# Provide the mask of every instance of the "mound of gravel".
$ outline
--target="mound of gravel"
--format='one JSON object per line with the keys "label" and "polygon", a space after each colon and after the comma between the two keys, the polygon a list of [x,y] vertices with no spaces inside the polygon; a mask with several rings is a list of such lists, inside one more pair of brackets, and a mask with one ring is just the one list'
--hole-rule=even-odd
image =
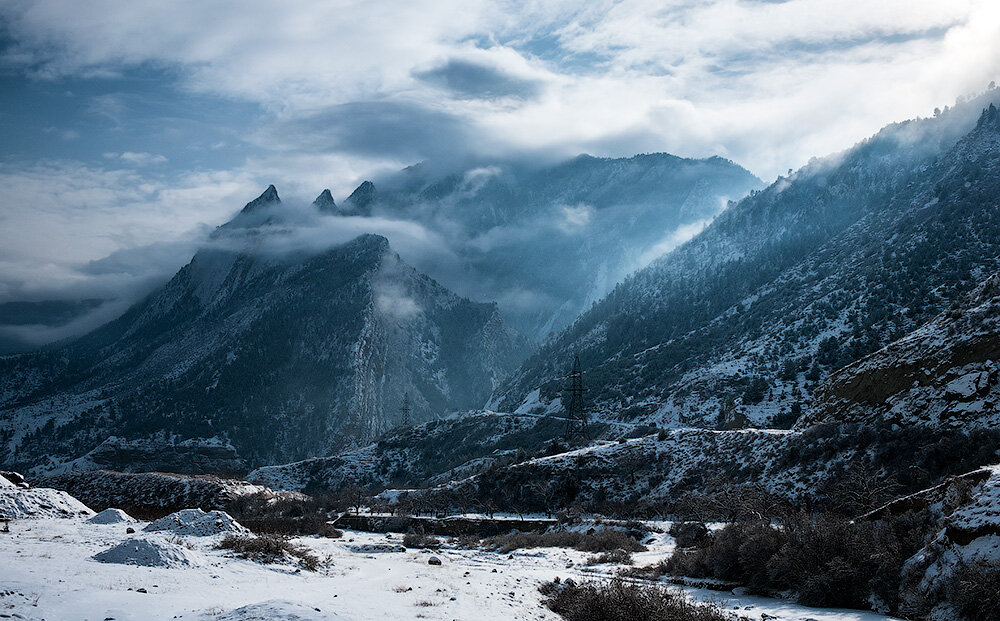
{"label": "mound of gravel", "polygon": [[185,509],[171,514],[150,523],[144,530],[152,532],[164,531],[183,536],[211,536],[223,534],[247,534],[251,532],[226,513],[221,511],[212,511],[206,512],[200,509]]}
{"label": "mound of gravel", "polygon": [[134,523],[137,521],[121,509],[110,508],[102,511],[86,521],[92,524],[109,524]]}
{"label": "mound of gravel", "polygon": [[115,546],[103,552],[96,554],[93,558],[99,562],[152,567],[162,567],[169,568],[197,566],[203,564],[204,560],[200,554],[157,535],[151,535],[140,538],[130,538]]}
{"label": "mound of gravel", "polygon": [[74,497],[63,491],[46,488],[33,488],[3,487],[0,490],[0,515],[13,520],[39,518],[64,518],[81,516],[85,517],[93,515],[93,511]]}

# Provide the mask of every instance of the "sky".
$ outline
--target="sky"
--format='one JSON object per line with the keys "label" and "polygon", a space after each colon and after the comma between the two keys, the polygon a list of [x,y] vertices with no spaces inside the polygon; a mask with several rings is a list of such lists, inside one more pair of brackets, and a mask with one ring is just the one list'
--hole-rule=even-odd
{"label": "sky", "polygon": [[339,202],[362,180],[424,160],[508,157],[554,159],[585,153],[611,157],[663,151],[684,157],[728,157],[768,181],[817,157],[844,149],[890,122],[924,115],[984,88],[1000,74],[1000,4],[992,0],[551,0],[282,1],[0,0],[0,301],[133,296],[185,263],[197,240],[274,182],[284,198],[311,199],[328,186]]}

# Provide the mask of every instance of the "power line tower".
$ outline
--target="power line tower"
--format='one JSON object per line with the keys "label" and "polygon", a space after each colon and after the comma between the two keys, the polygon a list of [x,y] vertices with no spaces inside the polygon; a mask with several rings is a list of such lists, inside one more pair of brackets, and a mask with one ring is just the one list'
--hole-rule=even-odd
{"label": "power line tower", "polygon": [[566,377],[567,383],[563,392],[564,396],[566,417],[566,436],[568,440],[578,436],[589,439],[587,424],[587,418],[583,403],[583,394],[587,389],[583,387],[583,375],[579,358],[575,355],[571,373]]}
{"label": "power line tower", "polygon": [[412,408],[411,406],[408,392],[404,394],[404,398],[400,408],[401,416],[401,425],[412,425]]}

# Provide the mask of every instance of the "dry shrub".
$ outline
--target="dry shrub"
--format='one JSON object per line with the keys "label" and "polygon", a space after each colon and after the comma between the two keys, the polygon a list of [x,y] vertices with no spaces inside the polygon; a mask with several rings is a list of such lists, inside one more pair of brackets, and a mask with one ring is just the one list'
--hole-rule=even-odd
{"label": "dry shrub", "polygon": [[425,549],[438,549],[441,545],[440,540],[433,536],[422,533],[411,532],[404,535],[402,542],[403,546],[407,548]]}
{"label": "dry shrub", "polygon": [[267,494],[250,494],[237,497],[226,508],[228,513],[254,533],[290,536],[305,535],[317,535],[329,538],[340,538],[344,533],[328,523],[331,517],[331,509],[334,501],[328,498],[317,497],[276,499]]}
{"label": "dry shrub", "polygon": [[599,554],[587,560],[588,565],[608,564],[629,565],[632,563],[632,553],[625,550],[619,549]]}
{"label": "dry shrub", "polygon": [[678,522],[672,524],[669,530],[669,534],[674,537],[677,547],[682,548],[687,548],[697,546],[703,544],[708,536],[708,530],[705,524],[701,522]]}
{"label": "dry shrub", "polygon": [[483,541],[483,547],[505,553],[524,548],[555,547],[573,548],[587,552],[608,552],[616,550],[624,550],[630,552],[639,552],[647,549],[628,533],[609,529],[588,531],[584,533],[573,531],[555,531],[543,533],[526,533],[518,532],[489,538]]}
{"label": "dry shrub", "polygon": [[267,564],[285,562],[295,558],[308,571],[316,571],[322,567],[324,563],[317,557],[304,547],[293,543],[284,537],[272,535],[249,536],[239,535],[228,535],[217,545],[217,549],[229,550],[238,556],[255,562]]}
{"label": "dry shrub", "polygon": [[578,585],[571,580],[561,583],[557,581],[543,584],[539,589],[545,597],[546,606],[569,621],[733,621],[746,618],[737,617],[713,605],[692,603],[682,594],[662,586],[632,584],[616,578],[606,583],[589,582]]}
{"label": "dry shrub", "polygon": [[1000,562],[977,561],[963,566],[956,570],[946,590],[948,599],[957,612],[967,619],[982,621],[1000,621]]}

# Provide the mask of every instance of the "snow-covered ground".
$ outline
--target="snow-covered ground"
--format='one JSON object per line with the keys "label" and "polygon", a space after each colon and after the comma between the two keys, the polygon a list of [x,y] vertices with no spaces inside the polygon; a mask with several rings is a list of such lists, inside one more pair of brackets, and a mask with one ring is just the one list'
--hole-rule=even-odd
{"label": "snow-covered ground", "polygon": [[[377,543],[397,543],[401,536],[347,531],[342,539],[304,538],[297,540],[321,557],[329,556],[329,567],[314,573],[288,565],[264,565],[232,557],[214,548],[220,537],[180,537],[173,540],[201,562],[177,567],[143,567],[95,561],[92,557],[133,537],[145,537],[141,523],[130,525],[140,532],[126,535],[127,523],[92,524],[83,517],[19,520],[11,524],[11,534],[0,534],[0,616],[19,615],[26,619],[66,620],[231,619],[559,619],[542,605],[537,586],[556,577],[580,579],[610,573],[615,566],[585,566],[589,553],[553,548],[516,551],[511,555],[446,547],[440,551],[360,552]],[[788,621],[815,620],[881,621],[888,618],[871,613],[807,608],[783,601],[688,589],[693,598],[710,599],[753,619],[762,619],[764,614]],[[668,535],[656,535],[648,551],[635,555],[637,565],[657,561],[671,552],[674,543]],[[427,564],[431,555],[442,560],[440,567]]]}

